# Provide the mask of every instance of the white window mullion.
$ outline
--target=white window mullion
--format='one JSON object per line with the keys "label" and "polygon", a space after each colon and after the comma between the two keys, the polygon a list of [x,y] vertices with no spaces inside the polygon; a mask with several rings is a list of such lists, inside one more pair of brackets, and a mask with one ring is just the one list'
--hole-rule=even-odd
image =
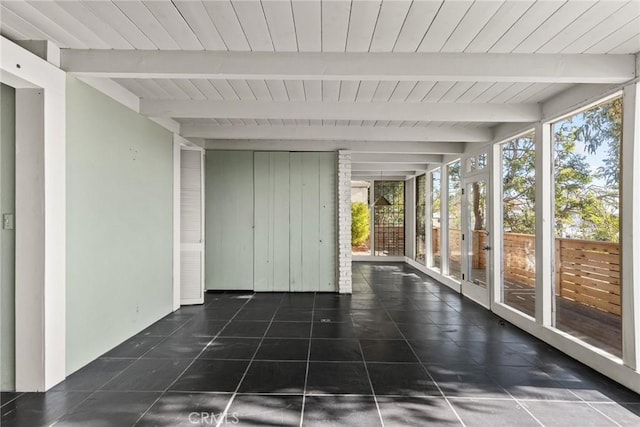
{"label": "white window mullion", "polygon": [[636,371],[640,366],[640,265],[637,261],[640,256],[640,87],[637,83],[624,87],[623,104],[623,122],[621,152],[621,272],[623,363]]}
{"label": "white window mullion", "polygon": [[536,304],[535,311],[536,322],[545,326],[552,326],[553,320],[553,307],[555,303],[553,286],[554,280],[554,258],[555,246],[553,222],[553,160],[552,156],[553,150],[551,136],[551,125],[547,123],[537,123],[535,131],[536,162],[535,167],[536,177],[535,181],[536,213],[535,225],[536,229],[535,243],[536,259]]}

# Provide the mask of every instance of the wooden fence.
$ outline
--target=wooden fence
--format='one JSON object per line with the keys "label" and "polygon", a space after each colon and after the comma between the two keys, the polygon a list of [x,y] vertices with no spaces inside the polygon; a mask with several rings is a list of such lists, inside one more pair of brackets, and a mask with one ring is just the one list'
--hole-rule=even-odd
{"label": "wooden fence", "polygon": [[[555,274],[556,294],[564,298],[617,315],[621,315],[620,255],[618,243],[603,242],[558,238],[555,241]],[[505,233],[503,243],[503,260],[504,276],[506,281],[531,287],[535,287],[535,240],[534,235],[510,233]],[[486,243],[486,232],[474,231],[473,239],[472,260],[473,268],[486,268],[486,252],[481,249]],[[452,260],[460,260],[460,230],[450,229],[451,255]],[[432,233],[434,253],[439,255],[440,247],[440,228],[434,228]]]}

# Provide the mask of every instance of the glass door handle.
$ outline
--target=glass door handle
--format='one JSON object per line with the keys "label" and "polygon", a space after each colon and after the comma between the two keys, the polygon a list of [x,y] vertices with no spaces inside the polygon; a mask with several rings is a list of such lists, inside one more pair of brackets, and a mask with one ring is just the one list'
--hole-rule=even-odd
{"label": "glass door handle", "polygon": [[482,249],[486,251],[492,250],[491,249],[491,247],[487,245],[488,246],[484,246]]}

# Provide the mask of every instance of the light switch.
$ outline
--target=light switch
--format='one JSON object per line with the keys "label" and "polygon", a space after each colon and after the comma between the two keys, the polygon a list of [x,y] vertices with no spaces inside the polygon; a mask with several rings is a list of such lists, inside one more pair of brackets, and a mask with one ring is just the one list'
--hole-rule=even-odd
{"label": "light switch", "polygon": [[12,214],[3,214],[3,229],[8,230],[13,230],[14,228],[14,215]]}

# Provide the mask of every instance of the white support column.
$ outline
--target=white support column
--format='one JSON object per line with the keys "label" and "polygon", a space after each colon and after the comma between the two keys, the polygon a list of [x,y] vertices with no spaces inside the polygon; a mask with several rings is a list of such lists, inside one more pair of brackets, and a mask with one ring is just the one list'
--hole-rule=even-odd
{"label": "white support column", "polygon": [[64,72],[6,39],[0,37],[0,75],[2,82],[16,88],[16,303],[16,391],[45,391],[64,379],[66,374],[65,334],[66,272],[66,176],[65,99],[66,77]]}
{"label": "white support column", "polygon": [[444,275],[449,276],[449,261],[448,257],[449,249],[449,228],[448,197],[449,178],[448,169],[448,165],[443,165],[441,172],[441,207],[440,230],[441,244],[440,248],[441,266],[441,273]]}
{"label": "white support column", "polygon": [[623,107],[623,120],[621,158],[621,239],[622,320],[623,360],[625,365],[635,370],[640,369],[640,264],[638,260],[640,256],[640,85],[636,83],[624,88]]}
{"label": "white support column", "polygon": [[554,272],[555,244],[553,224],[553,182],[551,132],[551,125],[547,123],[537,123],[535,130],[535,146],[536,154],[535,165],[536,175],[535,186],[536,208],[536,219],[535,223],[536,231],[535,243],[536,259],[536,299],[535,314],[537,323],[546,326],[552,326],[553,318],[553,307],[555,307],[554,294]]}
{"label": "white support column", "polygon": [[180,286],[180,275],[181,235],[181,192],[180,187],[181,179],[181,142],[182,138],[178,135],[174,134],[173,143],[173,299],[172,306],[174,311],[180,308],[180,301],[181,297]]}
{"label": "white support column", "polygon": [[492,231],[488,239],[488,244],[492,249],[489,253],[490,262],[492,274],[492,285],[489,304],[492,305],[503,302],[503,256],[502,237],[504,232],[502,221],[502,169],[501,144],[493,144],[488,151],[488,156],[490,156],[489,179],[488,187],[492,196],[488,200],[488,205],[492,214],[488,222]]}
{"label": "white support column", "polygon": [[351,264],[352,260],[351,245],[351,151],[339,150],[338,153],[338,293],[352,294],[352,269]]}
{"label": "white support column", "polygon": [[405,256],[411,259],[415,259],[415,247],[416,225],[416,208],[415,189],[416,183],[415,176],[406,180],[405,181]]}

